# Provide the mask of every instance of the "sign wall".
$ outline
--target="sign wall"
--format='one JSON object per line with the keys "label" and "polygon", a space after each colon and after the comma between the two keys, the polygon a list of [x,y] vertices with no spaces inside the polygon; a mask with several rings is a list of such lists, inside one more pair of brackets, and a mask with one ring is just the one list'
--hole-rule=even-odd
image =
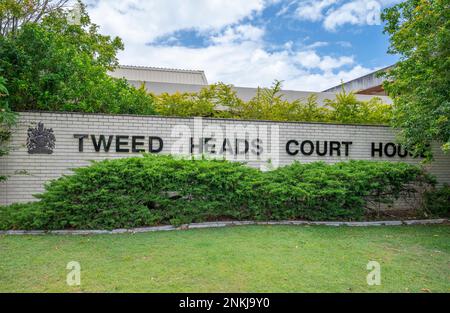
{"label": "sign wall", "polygon": [[[191,118],[171,118],[152,116],[145,117],[140,116],[62,113],[27,112],[21,114],[12,137],[12,150],[8,156],[0,158],[0,174],[9,176],[8,180],[0,184],[0,205],[34,200],[32,195],[43,191],[43,183],[69,173],[71,168],[89,165],[91,160],[136,156],[142,153],[167,154],[216,158],[225,158],[232,161],[245,162],[249,165],[264,170],[269,170],[274,167],[286,165],[294,161],[305,162],[322,161],[330,163],[353,159],[416,163],[420,162],[422,158],[414,158],[402,147],[395,142],[395,134],[391,128],[380,126],[348,125],[235,120]],[[428,169],[442,183],[450,183],[450,155],[444,155],[437,146],[433,148],[436,159]]]}

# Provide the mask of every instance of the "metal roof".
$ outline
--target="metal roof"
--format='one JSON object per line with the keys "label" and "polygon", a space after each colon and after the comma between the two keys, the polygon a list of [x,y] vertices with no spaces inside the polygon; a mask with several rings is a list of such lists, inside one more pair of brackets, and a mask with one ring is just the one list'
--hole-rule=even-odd
{"label": "metal roof", "polygon": [[352,91],[357,93],[370,94],[380,94],[380,95],[384,94],[384,90],[382,88],[382,84],[385,79],[384,77],[380,77],[377,75],[381,72],[385,72],[396,65],[393,65],[386,67],[357,78],[327,89],[322,92],[340,92],[343,86],[346,91]]}
{"label": "metal roof", "polygon": [[177,69],[152,67],[122,65],[108,74],[113,77],[120,78],[124,78],[129,81],[135,81],[144,83],[149,82],[171,83],[182,84],[208,85],[208,83],[204,71],[200,70],[191,70]]}

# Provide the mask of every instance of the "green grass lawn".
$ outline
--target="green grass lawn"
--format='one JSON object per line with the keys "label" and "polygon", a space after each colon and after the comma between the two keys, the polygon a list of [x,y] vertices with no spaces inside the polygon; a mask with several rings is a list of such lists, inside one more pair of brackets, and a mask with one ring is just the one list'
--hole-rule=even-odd
{"label": "green grass lawn", "polygon": [[[0,291],[7,292],[225,292],[450,292],[450,226],[441,225],[437,226],[359,227],[280,226],[250,226],[134,234],[78,236],[0,236]],[[70,261],[78,261],[81,265],[81,286],[69,287],[66,283],[66,264]],[[367,264],[371,259],[381,264],[382,286],[368,286],[366,282]]]}

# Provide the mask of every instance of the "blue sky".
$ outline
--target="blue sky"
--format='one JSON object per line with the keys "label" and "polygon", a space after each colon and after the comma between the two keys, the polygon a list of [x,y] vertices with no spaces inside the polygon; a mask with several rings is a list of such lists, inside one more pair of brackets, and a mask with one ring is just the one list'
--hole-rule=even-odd
{"label": "blue sky", "polygon": [[239,86],[270,86],[275,79],[283,80],[285,89],[320,91],[344,81],[352,79],[396,62],[397,56],[387,55],[388,37],[382,33],[383,27],[379,17],[381,10],[400,1],[397,0],[142,0],[85,0],[93,22],[99,25],[102,33],[122,37],[126,49],[119,54],[120,64],[204,70],[210,83],[221,81]]}

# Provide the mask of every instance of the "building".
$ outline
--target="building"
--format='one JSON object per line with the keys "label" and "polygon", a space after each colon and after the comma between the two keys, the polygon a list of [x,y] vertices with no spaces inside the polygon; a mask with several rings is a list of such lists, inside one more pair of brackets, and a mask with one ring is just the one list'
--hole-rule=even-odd
{"label": "building", "polygon": [[333,87],[328,89],[324,90],[324,92],[338,92],[342,90],[342,86],[347,91],[352,91],[359,95],[367,95],[386,96],[386,93],[383,88],[382,84],[385,79],[382,77],[380,77],[380,74],[387,71],[395,65],[392,65],[376,71],[363,76]]}
{"label": "building", "polygon": [[[145,86],[146,90],[155,94],[168,93],[170,94],[178,92],[197,92],[209,84],[204,71],[200,70],[169,69],[165,68],[135,66],[120,66],[115,71],[110,73],[111,77],[124,78],[136,87]],[[340,91],[341,86],[339,86],[323,92],[315,92],[292,90],[283,90],[282,92],[287,100],[291,101],[299,99],[307,99],[310,95],[315,94],[319,105],[323,105],[325,99],[333,99],[336,93]],[[236,91],[238,97],[245,101],[247,101],[254,97],[258,88],[240,87],[236,86],[232,88]],[[376,96],[380,97],[385,103],[391,104],[392,100],[388,97],[384,95],[372,93],[357,93],[356,96],[358,99],[367,101]]]}
{"label": "building", "polygon": [[112,76],[118,78],[125,78],[132,84],[138,87],[144,82],[149,83],[161,84],[192,85],[199,85],[204,86],[208,84],[204,71],[198,70],[186,70],[165,68],[132,66],[121,66],[109,74]]}

